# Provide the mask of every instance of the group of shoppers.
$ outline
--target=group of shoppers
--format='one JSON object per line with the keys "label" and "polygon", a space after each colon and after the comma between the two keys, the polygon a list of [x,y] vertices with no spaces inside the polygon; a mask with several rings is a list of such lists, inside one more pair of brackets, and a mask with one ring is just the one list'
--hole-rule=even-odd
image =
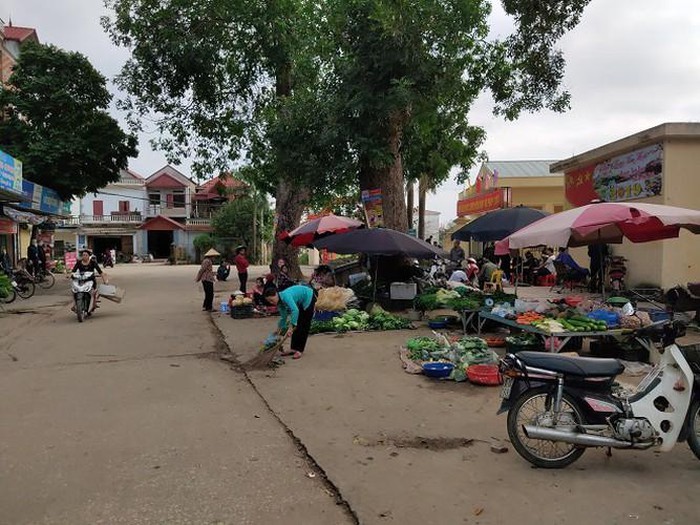
{"label": "group of shoppers", "polygon": [[603,244],[596,244],[588,247],[588,254],[590,258],[590,270],[579,265],[571,255],[566,247],[559,247],[557,253],[551,248],[547,247],[542,250],[541,257],[536,258],[531,251],[525,252],[524,257],[517,257],[505,259],[496,257],[491,246],[484,250],[484,256],[478,261],[472,257],[467,258],[465,263],[465,251],[456,239],[450,252],[450,261],[454,269],[449,280],[480,285],[491,280],[494,271],[502,269],[507,279],[511,272],[520,276],[521,281],[535,285],[540,278],[564,272],[564,279],[579,282],[583,282],[590,277],[590,286],[592,290],[599,290],[604,271],[604,263],[609,253],[607,245]]}

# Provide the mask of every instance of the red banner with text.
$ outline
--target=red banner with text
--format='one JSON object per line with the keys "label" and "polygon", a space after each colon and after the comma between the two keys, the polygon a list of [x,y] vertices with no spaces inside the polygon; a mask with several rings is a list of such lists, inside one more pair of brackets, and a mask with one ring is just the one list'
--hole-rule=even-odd
{"label": "red banner with text", "polygon": [[471,197],[459,200],[457,204],[457,215],[461,217],[494,210],[503,207],[505,202],[503,188],[499,188]]}

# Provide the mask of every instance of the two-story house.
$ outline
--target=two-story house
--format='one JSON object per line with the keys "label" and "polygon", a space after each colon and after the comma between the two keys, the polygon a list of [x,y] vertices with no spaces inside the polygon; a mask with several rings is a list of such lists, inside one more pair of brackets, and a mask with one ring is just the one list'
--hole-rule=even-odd
{"label": "two-story house", "polygon": [[120,180],[73,202],[72,218],[62,221],[56,232],[57,245],[65,250],[71,250],[89,247],[100,257],[107,249],[114,249],[126,256],[150,254],[157,259],[166,258],[175,252],[194,258],[195,253],[193,241],[196,236],[211,231],[210,218],[224,204],[247,190],[247,185],[232,177],[214,178],[198,186],[190,179],[169,164],[146,178],[131,170],[122,170]]}
{"label": "two-story house", "polygon": [[58,252],[77,248],[88,247],[100,256],[107,250],[112,249],[125,254],[141,253],[146,248],[140,241],[141,236],[138,228],[144,221],[148,202],[145,178],[132,170],[121,170],[119,181],[108,185],[97,192],[74,200],[71,207],[72,217],[61,222],[60,227],[55,234],[55,242]]}

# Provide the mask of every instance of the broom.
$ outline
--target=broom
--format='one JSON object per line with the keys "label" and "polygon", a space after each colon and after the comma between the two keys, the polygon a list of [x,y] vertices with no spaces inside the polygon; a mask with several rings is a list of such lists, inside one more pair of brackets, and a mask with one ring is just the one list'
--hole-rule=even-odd
{"label": "broom", "polygon": [[256,369],[261,369],[269,367],[277,355],[277,353],[282,347],[288,336],[288,331],[284,336],[280,337],[279,340],[272,345],[261,348],[257,356],[252,358],[244,364],[244,367],[249,370]]}

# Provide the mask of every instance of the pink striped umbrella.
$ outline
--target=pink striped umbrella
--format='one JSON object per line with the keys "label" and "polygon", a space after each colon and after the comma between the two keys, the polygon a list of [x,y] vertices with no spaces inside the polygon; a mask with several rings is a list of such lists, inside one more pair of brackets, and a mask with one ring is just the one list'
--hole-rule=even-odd
{"label": "pink striped umbrella", "polygon": [[624,238],[636,243],[679,237],[681,227],[695,234],[700,233],[700,211],[689,209],[655,204],[622,202],[620,203],[595,203],[554,214],[539,220],[512,234],[496,245],[499,251],[542,245],[553,246],[580,246],[598,243],[620,244]]}
{"label": "pink striped umbrella", "polygon": [[353,219],[331,214],[329,214],[307,222],[290,232],[281,234],[279,237],[292,246],[305,246],[309,245],[314,241],[331,234],[343,233],[364,227],[362,222]]}

